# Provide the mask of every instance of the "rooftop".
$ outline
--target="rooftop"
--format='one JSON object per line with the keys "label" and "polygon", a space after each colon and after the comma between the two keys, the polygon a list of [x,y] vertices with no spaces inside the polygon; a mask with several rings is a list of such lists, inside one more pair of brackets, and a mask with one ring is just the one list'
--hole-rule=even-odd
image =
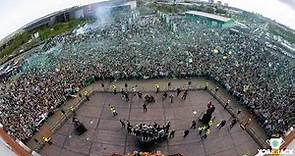
{"label": "rooftop", "polygon": [[190,14],[198,16],[201,16],[212,19],[224,22],[227,22],[231,20],[232,19],[220,16],[217,15],[204,12],[196,11],[187,11],[186,14]]}

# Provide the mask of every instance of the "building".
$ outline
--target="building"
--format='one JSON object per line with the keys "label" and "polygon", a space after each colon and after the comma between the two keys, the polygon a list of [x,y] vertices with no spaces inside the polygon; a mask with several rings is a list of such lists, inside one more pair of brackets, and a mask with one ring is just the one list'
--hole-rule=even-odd
{"label": "building", "polygon": [[215,28],[226,28],[233,27],[234,25],[234,20],[233,20],[230,18],[225,17],[217,15],[204,12],[196,11],[187,11],[185,14],[188,19],[196,22],[197,23],[207,25],[208,27]]}
{"label": "building", "polygon": [[123,0],[119,0],[117,1],[106,1],[95,3],[90,4],[82,6],[77,6],[62,10],[55,12],[35,20],[27,24],[20,29],[22,29],[26,31],[33,31],[41,27],[46,26],[50,26],[56,23],[61,22],[69,21],[70,19],[97,18],[98,14],[103,14],[105,10],[109,10],[114,11],[122,9],[128,10],[132,10],[136,8],[136,1],[129,1],[127,2]]}
{"label": "building", "polygon": [[73,8],[66,9],[49,14],[43,17],[37,19],[27,24],[20,29],[23,29],[25,31],[32,31],[41,27],[46,26],[50,26],[58,22],[64,22],[69,20],[70,18],[70,12],[71,12],[79,7],[71,7]]}

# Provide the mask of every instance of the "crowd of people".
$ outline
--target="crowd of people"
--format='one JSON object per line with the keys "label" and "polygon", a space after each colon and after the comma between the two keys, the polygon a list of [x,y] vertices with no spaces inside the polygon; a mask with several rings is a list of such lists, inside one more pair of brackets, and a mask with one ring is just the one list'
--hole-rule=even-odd
{"label": "crowd of people", "polygon": [[[131,125],[129,121],[128,120],[126,125],[123,120],[120,120],[122,127],[126,127],[128,133],[133,135],[136,136],[140,144],[149,146],[160,143],[164,141],[168,138],[168,136],[173,130],[170,133],[169,129],[170,127],[170,123],[169,121],[164,125],[162,126],[155,122],[152,124],[143,123],[139,123],[134,126]],[[127,128],[126,126],[127,124]]]}
{"label": "crowd of people", "polygon": [[[138,123],[134,126],[130,124],[129,120],[121,119],[119,121],[121,124],[122,128],[126,128],[128,134],[135,135],[141,146],[142,145],[147,146],[151,146],[159,144],[168,139],[174,138],[175,134],[175,129],[170,130],[171,122],[167,121],[166,125],[161,126],[156,122],[154,120],[153,124],[142,123]],[[215,116],[213,116],[214,110],[215,112],[215,107],[210,100],[207,105],[207,110],[202,113],[198,118],[193,119],[190,128],[186,128],[183,132],[183,138],[185,138],[190,134],[190,129],[195,130],[198,126],[198,131],[201,139],[206,139],[211,132],[210,128],[215,126],[214,121],[215,123]],[[238,122],[237,118],[241,112],[240,108],[237,112],[237,116],[233,116],[227,120],[231,123],[229,123],[228,128],[230,131]],[[226,119],[217,119],[221,121],[216,125],[216,129],[220,129],[226,125]],[[241,128],[246,129],[251,121],[250,117],[247,121],[240,124]],[[178,87],[176,90],[177,98],[181,91]],[[188,90],[184,90],[182,94],[186,97],[188,93]],[[159,93],[158,86],[155,93]],[[112,114],[113,112],[112,110],[116,110],[113,106],[111,110]],[[167,96],[165,90],[162,96],[166,95]],[[143,112],[147,111],[146,106],[143,111]],[[134,96],[138,96],[138,93],[135,93]],[[182,95],[181,100],[185,100]],[[146,99],[143,104],[146,105]],[[169,81],[168,86],[171,84]],[[116,94],[114,91],[114,95]],[[162,99],[162,101],[166,99]],[[114,117],[117,115],[113,115]],[[147,95],[150,96],[152,95]]]}
{"label": "crowd of people", "polygon": [[[161,151],[153,152],[144,152],[134,151],[133,153],[129,153],[125,156],[166,156],[160,152]],[[183,156],[181,155],[179,154],[179,156]],[[114,155],[112,156],[116,156],[118,155]],[[120,155],[119,155],[117,156],[122,156]]]}
{"label": "crowd of people", "polygon": [[[282,134],[294,124],[295,98],[294,86],[295,82],[294,60],[280,54],[277,49],[265,45],[267,39],[251,34],[233,32],[229,29],[211,29],[188,20],[184,15],[165,16],[169,20],[165,20],[156,13],[145,15],[132,16],[132,13],[126,13],[122,19],[91,31],[79,34],[71,32],[56,36],[47,41],[47,43],[34,48],[29,51],[30,55],[20,61],[21,66],[8,78],[1,81],[0,114],[0,121],[11,135],[21,140],[27,140],[34,134],[46,119],[62,105],[69,98],[75,97],[76,93],[91,82],[97,80],[135,79],[204,77],[215,80],[221,84],[231,93],[239,99],[241,103],[253,113],[269,135],[276,133]],[[176,25],[176,30],[171,30],[169,23]]]}

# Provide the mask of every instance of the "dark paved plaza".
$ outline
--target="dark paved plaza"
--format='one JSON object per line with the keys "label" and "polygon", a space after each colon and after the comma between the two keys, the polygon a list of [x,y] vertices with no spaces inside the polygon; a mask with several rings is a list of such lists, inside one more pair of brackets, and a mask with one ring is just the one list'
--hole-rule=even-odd
{"label": "dark paved plaza", "polygon": [[[96,93],[90,97],[90,100],[81,105],[77,112],[77,118],[84,124],[88,131],[80,136],[73,134],[74,127],[69,119],[52,137],[53,141],[53,145],[45,145],[39,154],[46,156],[77,156],[75,155],[106,156],[115,153],[123,154],[132,152],[136,150],[141,150],[137,142],[135,137],[127,133],[126,129],[122,128],[119,119],[124,119],[129,120],[132,125],[143,122],[152,123],[155,121],[162,125],[168,121],[171,121],[171,128],[176,130],[174,138],[162,143],[153,149],[148,149],[155,151],[159,150],[166,154],[171,154],[180,153],[186,156],[236,156],[247,153],[253,155],[257,153],[258,146],[252,138],[236,124],[230,131],[229,128],[229,122],[230,114],[206,91],[189,91],[188,97],[185,101],[181,99],[183,91],[178,98],[175,92],[167,94],[173,94],[175,98],[172,104],[168,98],[164,101],[161,100],[162,93],[143,93],[154,95],[156,102],[147,106],[148,112],[143,112],[142,105],[144,101],[136,96],[130,96],[130,102],[125,102],[122,98],[121,94],[114,95],[110,93]],[[211,101],[215,105],[216,109],[213,115],[216,117],[214,123],[211,127],[211,132],[205,141],[201,139],[196,129],[190,129],[189,135],[183,139],[183,134],[184,130],[190,128],[192,120],[197,118],[206,110],[208,101]],[[108,108],[109,103],[117,108],[118,116],[114,117]],[[227,120],[226,125],[220,130],[216,128],[217,123],[222,119]]]}

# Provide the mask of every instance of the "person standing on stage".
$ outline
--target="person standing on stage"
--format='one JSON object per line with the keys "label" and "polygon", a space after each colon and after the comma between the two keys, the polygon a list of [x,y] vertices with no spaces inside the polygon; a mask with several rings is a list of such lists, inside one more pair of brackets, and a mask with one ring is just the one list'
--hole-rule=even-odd
{"label": "person standing on stage", "polygon": [[191,129],[195,129],[196,127],[196,121],[194,120],[192,120],[192,124],[190,128]]}
{"label": "person standing on stage", "polygon": [[164,101],[167,97],[168,96],[167,92],[164,92],[162,96],[162,101]]}
{"label": "person standing on stage", "polygon": [[156,93],[159,93],[160,88],[159,84],[154,85],[156,86]]}
{"label": "person standing on stage", "polygon": [[178,97],[181,91],[180,88],[177,88],[177,90],[176,88],[177,95]]}
{"label": "person standing on stage", "polygon": [[249,119],[242,124],[241,125],[241,126],[244,130],[248,127],[252,120],[251,118],[247,118]]}
{"label": "person standing on stage", "polygon": [[173,103],[173,95],[171,95],[173,94],[169,95],[170,101],[170,103]]}
{"label": "person standing on stage", "polygon": [[229,130],[230,129],[234,128],[233,127],[237,122],[237,118],[233,118],[230,124]]}
{"label": "person standing on stage", "polygon": [[220,129],[224,126],[225,126],[226,122],[226,120],[222,120],[218,125],[217,123],[217,128]]}
{"label": "person standing on stage", "polygon": [[52,138],[51,137],[47,137],[43,136],[42,138],[44,142],[50,144],[48,145],[52,145],[53,144],[51,140]]}
{"label": "person standing on stage", "polygon": [[117,91],[116,89],[117,89],[116,85],[112,85],[113,89],[112,87],[114,95],[116,95]]}
{"label": "person standing on stage", "polygon": [[208,138],[207,137],[210,133],[210,126],[206,126],[202,128],[204,129],[201,130],[201,132],[198,133],[201,135],[201,140]]}
{"label": "person standing on stage", "polygon": [[169,138],[174,138],[175,132],[174,128],[170,133],[169,136]]}
{"label": "person standing on stage", "polygon": [[145,102],[143,105],[143,111],[146,112],[147,110],[147,106]]}
{"label": "person standing on stage", "polygon": [[188,90],[185,90],[183,95],[182,97],[183,101],[184,99],[185,101],[188,94]]}
{"label": "person standing on stage", "polygon": [[124,121],[120,119],[119,121],[120,121],[122,127],[125,128],[125,122]]}
{"label": "person standing on stage", "polygon": [[109,104],[110,111],[112,112],[113,116],[117,116],[118,114],[115,108]]}
{"label": "person standing on stage", "polygon": [[209,101],[207,105],[208,110],[209,109],[213,106],[212,101]]}
{"label": "person standing on stage", "polygon": [[184,139],[189,133],[189,130],[187,128],[184,132],[184,137],[183,135]]}

